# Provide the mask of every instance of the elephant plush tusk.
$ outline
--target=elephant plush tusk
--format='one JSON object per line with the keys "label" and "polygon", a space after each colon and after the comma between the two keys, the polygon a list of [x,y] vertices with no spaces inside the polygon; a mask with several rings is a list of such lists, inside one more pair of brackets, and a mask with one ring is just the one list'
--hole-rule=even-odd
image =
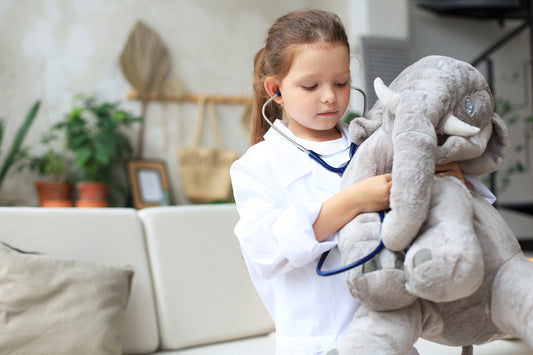
{"label": "elephant plush tusk", "polygon": [[480,131],[480,128],[470,125],[462,121],[451,113],[447,113],[449,114],[441,121],[441,126],[442,132],[448,135],[454,135],[463,137],[467,137],[472,136],[476,134]]}
{"label": "elephant plush tusk", "polygon": [[374,81],[374,87],[376,94],[381,102],[386,106],[388,110],[392,112],[395,109],[399,102],[400,96],[399,94],[394,92],[389,88],[385,85],[381,78],[376,77]]}

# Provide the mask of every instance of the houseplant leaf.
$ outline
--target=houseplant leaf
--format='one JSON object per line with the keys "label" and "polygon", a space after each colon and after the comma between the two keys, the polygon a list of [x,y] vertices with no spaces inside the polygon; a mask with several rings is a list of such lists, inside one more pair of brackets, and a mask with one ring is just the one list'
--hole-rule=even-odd
{"label": "houseplant leaf", "polygon": [[0,187],[8,171],[11,167],[16,161],[21,151],[22,144],[36,116],[41,103],[39,99],[33,105],[30,109],[25,118],[22,124],[19,128],[16,135],[14,140],[12,143],[4,161],[0,169]]}

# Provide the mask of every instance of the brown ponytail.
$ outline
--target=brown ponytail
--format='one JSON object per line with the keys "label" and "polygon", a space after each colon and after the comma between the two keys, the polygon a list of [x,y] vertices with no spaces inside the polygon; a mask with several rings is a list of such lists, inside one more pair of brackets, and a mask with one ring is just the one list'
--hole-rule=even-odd
{"label": "brown ponytail", "polygon": [[[266,76],[265,67],[265,46],[256,53],[254,60],[254,77],[253,90],[254,92],[252,118],[252,139],[251,144],[253,145],[263,140],[263,136],[271,126],[262,118],[262,108],[264,104],[270,97],[264,86],[264,81]],[[273,101],[271,104],[265,107],[265,113],[271,120],[280,119],[283,113],[282,108]]]}
{"label": "brown ponytail", "polygon": [[[309,44],[323,42],[339,42],[345,45],[349,51],[349,43],[342,23],[338,16],[330,12],[319,10],[309,10],[305,11],[295,11],[287,14],[277,19],[268,32],[264,47],[257,52],[254,59],[254,71],[253,92],[254,90],[252,121],[252,132],[251,145],[255,144],[263,140],[264,135],[271,126],[263,119],[261,111],[264,104],[270,97],[264,86],[264,80],[268,77],[273,77],[281,80],[288,73],[291,63],[291,46],[298,44]],[[282,119],[283,111],[281,107],[273,102],[264,109],[269,120]]]}

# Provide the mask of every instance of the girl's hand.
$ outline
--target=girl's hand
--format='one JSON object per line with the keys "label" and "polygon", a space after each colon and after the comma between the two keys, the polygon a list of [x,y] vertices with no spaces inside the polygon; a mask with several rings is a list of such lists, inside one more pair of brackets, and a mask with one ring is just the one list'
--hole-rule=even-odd
{"label": "girl's hand", "polygon": [[389,198],[392,181],[391,173],[368,178],[352,185],[324,202],[318,216],[313,225],[316,240],[320,242],[324,241],[328,236],[337,231],[345,225],[360,213],[367,212],[377,212],[389,208]]}
{"label": "girl's hand", "polygon": [[442,165],[436,165],[435,170],[435,175],[440,177],[447,176],[451,176],[455,177],[461,181],[464,185],[465,181],[463,175],[459,167],[458,163],[454,162],[453,162]]}
{"label": "girl's hand", "polygon": [[363,180],[355,184],[349,188],[354,195],[354,201],[359,201],[358,208],[359,213],[370,212],[375,212],[387,209],[389,208],[390,200],[390,192],[392,184],[392,174],[384,174],[382,175],[374,176]]}

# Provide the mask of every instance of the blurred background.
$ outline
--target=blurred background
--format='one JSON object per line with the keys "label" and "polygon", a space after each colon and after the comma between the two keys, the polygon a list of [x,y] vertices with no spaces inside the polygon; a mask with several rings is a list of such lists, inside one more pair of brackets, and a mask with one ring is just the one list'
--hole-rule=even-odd
{"label": "blurred background", "polygon": [[[482,178],[497,193],[501,206],[514,208],[503,210],[518,235],[533,237],[530,213],[533,200],[533,174],[531,167],[533,126],[531,96],[531,46],[529,1],[517,0],[425,0],[254,0],[116,0],[112,1],[50,0],[1,0],[0,5],[0,115],[4,120],[0,162],[5,159],[19,129],[33,104],[40,100],[40,106],[22,144],[33,155],[47,150],[41,140],[43,133],[72,114],[76,95],[93,96],[104,102],[114,102],[134,116],[143,116],[143,123],[134,122],[124,130],[131,143],[134,158],[163,163],[168,179],[168,204],[186,204],[192,202],[184,195],[176,149],[192,145],[194,125],[198,110],[198,98],[204,95],[217,98],[216,111],[224,147],[242,155],[249,145],[249,109],[254,55],[263,44],[266,31],[276,18],[292,10],[314,8],[336,12],[343,20],[351,42],[353,83],[367,91],[371,105],[375,97],[370,82],[379,74],[387,84],[406,66],[426,55],[442,54],[473,63],[490,79],[494,95],[511,130],[512,149],[506,164],[496,176]],[[162,95],[148,100],[139,100],[139,93],[125,75],[121,56],[134,29],[140,22],[159,38],[168,56],[168,65],[158,92]],[[39,204],[33,183],[40,177],[34,169],[10,168],[0,186],[1,205],[35,206]],[[362,112],[362,101],[354,96],[351,111]],[[132,198],[127,194],[118,205],[132,206]],[[210,145],[212,140],[206,132],[202,137],[202,145]],[[139,132],[143,125],[142,146],[139,152]],[[153,60],[143,52],[140,60]]]}

